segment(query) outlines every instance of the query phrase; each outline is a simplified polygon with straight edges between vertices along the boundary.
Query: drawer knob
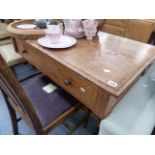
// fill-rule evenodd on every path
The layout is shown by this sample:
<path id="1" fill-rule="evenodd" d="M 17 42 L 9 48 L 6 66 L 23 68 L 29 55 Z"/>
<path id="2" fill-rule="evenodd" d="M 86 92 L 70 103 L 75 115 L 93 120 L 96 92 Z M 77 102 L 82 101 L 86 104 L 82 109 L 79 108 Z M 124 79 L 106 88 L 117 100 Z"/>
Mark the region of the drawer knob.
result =
<path id="1" fill-rule="evenodd" d="M 22 53 L 26 53 L 28 52 L 24 49 L 20 52 Z"/>
<path id="2" fill-rule="evenodd" d="M 70 80 L 66 80 L 66 78 L 64 81 L 65 85 L 71 85 L 71 81 Z"/>

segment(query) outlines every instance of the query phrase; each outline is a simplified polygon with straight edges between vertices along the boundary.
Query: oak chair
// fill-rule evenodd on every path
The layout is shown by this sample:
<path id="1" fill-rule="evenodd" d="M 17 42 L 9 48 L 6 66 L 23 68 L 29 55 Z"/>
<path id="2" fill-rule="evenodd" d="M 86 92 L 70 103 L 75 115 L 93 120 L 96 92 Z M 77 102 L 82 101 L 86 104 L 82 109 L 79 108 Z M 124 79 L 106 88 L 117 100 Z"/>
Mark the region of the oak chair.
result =
<path id="1" fill-rule="evenodd" d="M 81 108 L 81 104 L 74 98 L 61 89 L 57 87 L 57 89 L 49 93 L 45 92 L 42 88 L 47 85 L 50 84 L 55 87 L 55 84 L 50 80 L 46 77 L 42 75 L 38 77 L 33 79 L 29 82 L 21 86 L 19 82 L 16 78 L 12 71 L 9 67 L 4 60 L 0 54 L 0 88 L 1 88 L 6 100 L 7 100 L 8 109 L 9 109 L 12 121 L 13 129 L 14 134 L 18 134 L 18 123 L 19 119 L 16 116 L 16 111 L 22 119 L 31 127 L 33 128 L 36 134 L 46 134 L 54 128 L 61 124 L 62 123 L 74 114 Z M 70 133 L 71 133 L 83 122 L 87 119 L 87 113 L 79 122 L 76 127 L 72 128 Z"/>
<path id="2" fill-rule="evenodd" d="M 154 26 L 155 24 L 152 22 L 148 20 L 130 19 L 106 19 L 102 25 L 100 25 L 100 31 L 102 31 L 116 35 L 117 35 L 128 38 L 134 40 L 146 43 L 148 43 L 150 37 L 152 32 L 153 32 Z"/>

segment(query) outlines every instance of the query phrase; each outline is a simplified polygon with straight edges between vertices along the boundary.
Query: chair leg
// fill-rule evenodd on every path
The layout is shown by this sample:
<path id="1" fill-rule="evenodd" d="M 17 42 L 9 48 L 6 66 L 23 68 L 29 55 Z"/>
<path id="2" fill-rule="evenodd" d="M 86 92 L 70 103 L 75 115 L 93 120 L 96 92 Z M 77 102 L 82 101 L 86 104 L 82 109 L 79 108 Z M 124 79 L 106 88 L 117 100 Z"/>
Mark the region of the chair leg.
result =
<path id="1" fill-rule="evenodd" d="M 89 120 L 90 113 L 89 109 L 86 109 L 85 112 L 86 113 L 85 116 L 86 118 L 83 126 L 85 127 L 83 128 L 87 128 Z"/>
<path id="2" fill-rule="evenodd" d="M 13 130 L 14 135 L 18 135 L 19 134 L 18 127 L 18 122 L 17 118 L 16 113 L 12 107 L 11 108 L 10 104 L 8 104 L 8 108 L 10 113 L 12 122 Z"/>
<path id="3" fill-rule="evenodd" d="M 3 91 L 2 89 L 2 92 L 6 102 L 10 115 L 12 123 L 13 130 L 13 134 L 16 135 L 18 135 L 19 134 L 18 129 L 18 121 L 15 110 L 13 109 L 9 102 L 7 98 L 7 96 Z"/>

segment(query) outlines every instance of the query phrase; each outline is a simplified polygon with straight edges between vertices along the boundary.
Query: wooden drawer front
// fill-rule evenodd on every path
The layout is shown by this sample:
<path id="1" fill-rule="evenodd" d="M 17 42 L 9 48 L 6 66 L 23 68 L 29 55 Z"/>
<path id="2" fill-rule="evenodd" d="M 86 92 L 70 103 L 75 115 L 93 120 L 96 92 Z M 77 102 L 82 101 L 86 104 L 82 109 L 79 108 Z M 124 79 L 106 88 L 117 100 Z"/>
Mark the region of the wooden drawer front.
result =
<path id="1" fill-rule="evenodd" d="M 128 22 L 128 20 L 122 19 L 107 19 L 105 22 L 105 24 L 110 25 L 121 27 L 126 27 L 126 26 Z"/>
<path id="2" fill-rule="evenodd" d="M 69 92 L 83 103 L 84 103 L 88 106 L 92 108 L 93 105 L 91 104 L 95 103 L 96 100 L 97 90 L 96 86 L 95 86 L 89 82 L 84 79 L 80 77 L 75 73 L 67 69 L 63 66 L 56 65 L 55 67 L 57 68 L 57 73 L 56 73 L 58 76 L 57 83 L 62 87 Z"/>
<path id="3" fill-rule="evenodd" d="M 91 109 L 93 109 L 93 104 L 95 103 L 97 94 L 97 87 L 88 81 L 72 71 L 66 67 L 62 65 L 46 55 L 34 48 L 32 50 L 32 46 L 31 49 L 28 44 L 24 44 L 25 48 L 29 50 L 24 53 L 22 53 L 23 57 L 28 60 L 28 61 L 39 69 L 46 75 L 49 77 L 56 83 L 61 87 L 71 94 L 73 96 L 83 103 L 88 107 Z"/>
<path id="4" fill-rule="evenodd" d="M 104 24 L 103 29 L 102 27 L 102 31 L 113 34 L 121 36 L 123 36 L 125 31 L 123 28 L 119 28 L 114 26 Z"/>

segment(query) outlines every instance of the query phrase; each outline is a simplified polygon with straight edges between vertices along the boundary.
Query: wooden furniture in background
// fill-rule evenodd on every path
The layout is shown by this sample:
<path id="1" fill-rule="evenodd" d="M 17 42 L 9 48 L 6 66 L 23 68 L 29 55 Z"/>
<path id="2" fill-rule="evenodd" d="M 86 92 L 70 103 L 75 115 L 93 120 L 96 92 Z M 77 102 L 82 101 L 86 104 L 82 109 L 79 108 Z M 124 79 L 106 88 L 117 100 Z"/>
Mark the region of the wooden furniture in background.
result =
<path id="1" fill-rule="evenodd" d="M 16 68 L 18 68 L 18 66 L 22 66 L 23 68 L 22 74 L 24 71 L 25 73 L 25 75 L 24 76 L 20 76 L 20 78 L 18 75 L 18 80 L 22 81 L 32 77 L 40 73 L 38 70 L 31 65 L 26 62 L 26 60 L 17 53 L 15 52 L 10 34 L 7 30 L 7 28 L 8 24 L 4 23 L 0 23 L 0 53 L 7 64 L 9 65 L 16 75 L 18 74 Z M 10 22 L 13 20 L 9 20 Z M 32 71 L 33 68 L 33 73 Z"/>
<path id="2" fill-rule="evenodd" d="M 107 33 L 101 32 L 98 39 L 92 40 L 80 39 L 75 46 L 67 49 L 52 49 L 44 48 L 39 45 L 36 40 L 24 40 L 17 37 L 13 35 L 16 51 L 32 64 L 35 66 L 56 83 L 76 98 L 87 107 L 99 118 L 103 118 L 109 114 L 113 108 L 117 103 L 125 94 L 130 88 L 149 64 L 154 60 L 155 56 L 155 47 L 150 45 L 139 42 Z M 116 88 L 112 85 L 116 83 Z"/>
<path id="3" fill-rule="evenodd" d="M 25 38 L 37 38 L 44 35 L 44 29 L 32 29 L 28 30 L 24 31 L 26 30 L 16 28 L 17 25 L 22 24 L 31 24 L 35 21 L 32 19 L 23 19 L 25 20 L 20 20 L 10 23 L 7 28 L 8 31 L 13 34 L 16 34 L 16 37 L 18 34 L 18 37 Z"/>
<path id="4" fill-rule="evenodd" d="M 7 27 L 8 25 L 4 23 L 0 23 L 0 40 L 4 39 L 8 39 L 10 36 L 8 31 L 7 33 Z"/>
<path id="5" fill-rule="evenodd" d="M 23 85 L 23 89 L 20 84 L 17 80 L 13 73 L 0 54 L 0 87 L 2 90 L 5 96 L 11 116 L 14 132 L 14 134 L 18 134 L 18 120 L 16 116 L 16 112 L 18 112 L 19 116 L 24 119 L 27 124 L 34 129 L 35 133 L 38 134 L 46 134 L 54 128 L 61 124 L 63 122 L 71 116 L 80 109 L 81 105 L 77 100 L 62 90 L 62 89 L 58 88 L 54 91 L 50 93 L 47 93 L 42 90 L 43 87 L 49 84 L 53 84 L 53 82 L 46 77 L 45 76 L 41 76 L 32 80 L 28 83 Z M 73 132 L 76 128 L 74 128 Z"/>
<path id="6" fill-rule="evenodd" d="M 136 40 L 138 41 L 147 43 L 154 28 L 154 23 L 148 20 L 129 19 L 106 19 L 102 27 L 99 29 L 102 31 L 113 34 L 125 37 L 131 39 Z"/>
<path id="7" fill-rule="evenodd" d="M 128 38 L 142 42 L 143 42 L 147 43 L 153 30 L 153 23 L 151 22 L 140 20 L 129 20 L 127 28 L 125 32 L 125 35 L 124 36 Z"/>
<path id="8" fill-rule="evenodd" d="M 24 39 L 28 38 L 30 39 L 35 38 L 35 39 L 39 37 L 44 36 L 45 32 L 43 28 L 39 28 L 26 30 L 26 31 L 22 29 L 18 29 L 16 26 L 20 24 L 32 24 L 34 23 L 34 19 L 23 19 L 25 20 L 21 20 L 15 21 L 13 22 L 8 25 L 7 30 L 11 33 L 21 38 L 26 38 Z M 63 24 L 61 22 L 63 21 L 55 19 L 55 23 L 56 21 L 60 26 L 63 30 Z"/>
<path id="9" fill-rule="evenodd" d="M 103 26 L 99 28 L 101 29 L 100 30 L 105 32 L 121 36 L 124 36 L 125 30 L 128 23 L 128 20 L 114 19 L 106 19 L 104 22 Z"/>
<path id="10" fill-rule="evenodd" d="M 155 32 L 155 19 L 145 19 L 145 21 L 149 21 L 149 22 L 153 23 L 153 32 Z"/>
<path id="11" fill-rule="evenodd" d="M 15 20 L 20 20 L 18 19 L 0 19 L 0 22 L 4 23 L 9 24 L 12 22 L 17 21 Z"/>
<path id="12" fill-rule="evenodd" d="M 12 43 L 11 42 L 11 40 L 9 32 L 8 33 L 7 28 L 8 24 L 4 23 L 0 23 L 0 46 L 8 44 Z"/>

